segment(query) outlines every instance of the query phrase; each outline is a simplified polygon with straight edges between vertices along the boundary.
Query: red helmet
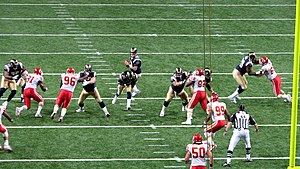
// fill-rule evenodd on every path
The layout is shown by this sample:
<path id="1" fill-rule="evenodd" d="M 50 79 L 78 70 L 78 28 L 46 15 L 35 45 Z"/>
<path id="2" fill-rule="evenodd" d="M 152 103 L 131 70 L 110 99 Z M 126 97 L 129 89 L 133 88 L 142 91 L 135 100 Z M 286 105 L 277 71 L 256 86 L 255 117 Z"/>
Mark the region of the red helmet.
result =
<path id="1" fill-rule="evenodd" d="M 195 70 L 195 74 L 198 76 L 204 75 L 204 73 L 201 68 L 198 68 Z"/>
<path id="2" fill-rule="evenodd" d="M 201 134 L 194 134 L 193 139 L 193 143 L 201 143 L 202 142 L 202 138 Z"/>
<path id="3" fill-rule="evenodd" d="M 211 102 L 214 102 L 219 101 L 218 94 L 216 93 L 212 93 L 211 98 L 210 97 Z"/>
<path id="4" fill-rule="evenodd" d="M 66 72 L 69 73 L 70 73 L 74 74 L 75 72 L 75 70 L 71 67 L 69 67 Z"/>
<path id="5" fill-rule="evenodd" d="M 269 63 L 269 60 L 266 56 L 262 56 L 260 60 L 260 63 L 263 65 L 267 65 L 265 64 Z"/>
<path id="6" fill-rule="evenodd" d="M 41 68 L 35 68 L 34 70 L 34 74 L 41 75 L 44 73 L 42 71 Z"/>

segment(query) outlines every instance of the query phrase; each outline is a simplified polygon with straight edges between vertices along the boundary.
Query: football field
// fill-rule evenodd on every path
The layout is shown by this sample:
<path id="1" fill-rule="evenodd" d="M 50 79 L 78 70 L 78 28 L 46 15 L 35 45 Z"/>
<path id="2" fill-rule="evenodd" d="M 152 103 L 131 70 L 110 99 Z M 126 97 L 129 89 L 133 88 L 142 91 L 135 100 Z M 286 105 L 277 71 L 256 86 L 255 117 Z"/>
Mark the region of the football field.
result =
<path id="1" fill-rule="evenodd" d="M 181 111 L 181 101 L 179 97 L 174 99 L 166 110 L 165 117 L 158 117 L 170 83 L 170 78 L 176 67 L 180 67 L 185 71 L 192 71 L 199 67 L 203 68 L 208 67 L 212 70 L 212 87 L 219 95 L 221 101 L 226 103 L 230 114 L 236 113 L 238 104 L 232 104 L 227 97 L 236 89 L 237 85 L 231 74 L 234 68 L 248 52 L 253 51 L 260 57 L 264 55 L 271 59 L 276 71 L 282 79 L 282 90 L 291 95 L 292 82 L 295 12 L 295 0 L 232 0 L 228 1 L 216 0 L 119 0 L 0 0 L 0 67 L 5 65 L 14 58 L 21 62 L 32 72 L 38 66 L 44 71 L 44 84 L 50 89 L 46 92 L 39 91 L 45 99 L 45 105 L 42 111 L 43 118 L 33 118 L 37 108 L 37 103 L 33 101 L 31 110 L 23 111 L 20 117 L 15 118 L 15 108 L 23 104 L 19 102 L 20 86 L 15 97 L 8 105 L 8 114 L 16 120 L 12 124 L 3 116 L 2 121 L 9 128 L 10 144 L 14 150 L 11 154 L 0 150 L 0 168 L 104 168 L 133 168 L 138 169 L 167 168 L 190 168 L 184 162 L 185 148 L 191 141 L 195 133 L 203 133 L 203 124 L 206 114 L 198 104 L 194 110 L 193 125 L 185 126 L 180 123 L 186 120 L 186 113 Z M 242 139 L 233 151 L 232 169 L 280 169 L 287 168 L 289 160 L 289 147 L 291 104 L 275 97 L 272 91 L 271 82 L 264 76 L 259 78 L 246 75 L 250 86 L 240 97 L 239 103 L 246 104 L 246 109 L 255 119 L 259 125 L 260 132 L 256 134 L 251 126 L 251 151 L 252 163 L 245 163 L 245 146 Z M 105 117 L 97 102 L 90 96 L 85 102 L 85 113 L 76 113 L 78 97 L 83 88 L 80 82 L 76 87 L 71 104 L 62 123 L 49 119 L 60 87 L 60 74 L 65 72 L 70 65 L 77 73 L 83 71 L 85 64 L 91 64 L 97 75 L 97 87 L 111 115 L 109 118 Z M 129 68 L 124 67 L 123 61 L 130 58 L 130 47 L 136 47 L 142 60 L 142 76 L 139 80 L 137 86 L 142 93 L 132 101 L 132 111 L 126 111 L 126 93 L 121 95 L 115 105 L 110 104 L 116 91 L 118 75 Z M 226 154 L 232 130 L 223 138 L 223 129 L 216 133 L 215 141 L 218 145 L 213 151 L 215 161 L 214 168 L 221 168 L 226 159 Z M 296 165 L 300 165 L 300 152 L 298 147 L 297 154 Z M 9 96 L 9 89 L 1 99 L 0 104 Z M 300 134 L 298 125 L 297 146 L 299 147 Z M 262 66 L 253 66 L 253 71 L 258 71 Z"/>

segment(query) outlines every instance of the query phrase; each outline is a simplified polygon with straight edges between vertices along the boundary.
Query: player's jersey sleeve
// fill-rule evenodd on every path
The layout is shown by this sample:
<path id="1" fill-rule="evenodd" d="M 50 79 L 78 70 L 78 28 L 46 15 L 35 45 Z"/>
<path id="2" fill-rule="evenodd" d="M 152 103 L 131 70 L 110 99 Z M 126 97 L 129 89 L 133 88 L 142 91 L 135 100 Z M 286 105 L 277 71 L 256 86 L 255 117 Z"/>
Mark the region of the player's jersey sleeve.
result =
<path id="1" fill-rule="evenodd" d="M 251 115 L 249 118 L 249 122 L 251 125 L 255 125 L 256 123 L 255 119 L 254 118 L 253 119 Z"/>

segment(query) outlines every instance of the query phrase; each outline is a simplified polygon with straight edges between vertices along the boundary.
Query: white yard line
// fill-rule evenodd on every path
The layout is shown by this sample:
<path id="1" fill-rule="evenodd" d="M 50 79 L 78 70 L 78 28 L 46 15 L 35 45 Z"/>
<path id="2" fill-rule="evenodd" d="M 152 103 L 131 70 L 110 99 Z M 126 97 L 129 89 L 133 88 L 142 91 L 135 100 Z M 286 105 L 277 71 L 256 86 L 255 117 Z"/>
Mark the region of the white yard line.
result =
<path id="1" fill-rule="evenodd" d="M 180 158 L 176 157 L 178 158 L 117 158 L 99 159 L 14 159 L 0 160 L 0 162 L 100 162 L 119 161 L 175 161 L 179 159 L 182 160 L 184 160 L 184 158 Z M 290 158 L 288 157 L 250 157 L 254 160 L 287 160 Z M 232 160 L 245 160 L 245 157 L 233 157 Z M 225 160 L 228 158 L 220 158 L 214 157 L 214 160 Z M 296 157 L 296 159 L 300 159 L 300 157 Z"/>
<path id="2" fill-rule="evenodd" d="M 0 36 L 5 37 L 79 37 L 83 36 L 92 37 L 201 37 L 205 36 L 216 37 L 294 37 L 294 34 L 211 34 L 207 35 L 199 34 L 83 34 L 85 35 L 81 34 L 0 34 Z"/>
<path id="3" fill-rule="evenodd" d="M 66 6 L 101 6 L 105 7 L 108 6 L 115 7 L 113 6 L 121 7 L 119 6 L 136 7 L 181 7 L 202 7 L 204 5 L 203 4 L 91 4 L 62 4 L 64 3 L 59 4 L 55 3 L 41 4 L 37 4 L 19 3 L 1 3 L 0 6 L 51 6 L 55 7 Z M 204 4 L 205 5 L 204 6 L 223 7 L 268 7 L 295 7 L 295 4 Z"/>
<path id="4" fill-rule="evenodd" d="M 131 128 L 154 128 L 152 127 L 159 128 L 204 128 L 207 126 L 205 125 L 159 125 L 155 126 L 151 125 L 129 125 L 127 126 L 6 126 L 7 128 L 12 129 L 87 129 L 106 128 L 110 128 L 108 129 L 115 128 L 122 128 L 126 129 Z M 290 127 L 290 124 L 259 124 L 259 127 Z M 300 124 L 298 124 L 297 127 L 300 127 Z"/>
<path id="5" fill-rule="evenodd" d="M 73 18 L 73 19 L 68 15 L 64 18 L 63 19 L 61 15 L 60 18 L 0 18 L 0 20 L 46 20 L 50 21 L 65 20 L 89 21 L 202 21 L 204 20 L 200 18 Z M 295 21 L 295 18 L 217 18 L 213 19 L 204 19 L 206 21 L 252 21 Z"/>
<path id="6" fill-rule="evenodd" d="M 128 53 L 122 53 L 102 52 L 104 53 L 96 52 L 0 52 L 0 55 L 96 55 L 94 54 L 101 55 L 128 55 Z M 144 52 L 145 53 L 138 53 L 141 55 L 201 55 L 205 54 L 202 52 L 200 53 L 194 52 L 154 52 L 148 53 Z M 275 55 L 291 55 L 294 53 L 292 52 L 256 52 L 256 54 Z M 216 55 L 244 55 L 243 53 L 239 52 L 226 53 L 218 52 L 213 52 L 209 54 Z M 93 43 L 91 42 L 83 42 L 83 41 L 80 43 Z M 77 38 L 80 39 L 90 39 L 88 38 Z M 81 42 L 76 42 L 79 43 Z"/>

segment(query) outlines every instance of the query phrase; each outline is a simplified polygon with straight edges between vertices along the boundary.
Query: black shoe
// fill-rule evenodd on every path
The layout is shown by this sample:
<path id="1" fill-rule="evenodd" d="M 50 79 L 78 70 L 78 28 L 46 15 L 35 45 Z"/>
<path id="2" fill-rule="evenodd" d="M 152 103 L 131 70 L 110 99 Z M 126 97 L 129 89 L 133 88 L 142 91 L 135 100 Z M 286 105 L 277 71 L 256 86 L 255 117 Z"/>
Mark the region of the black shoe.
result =
<path id="1" fill-rule="evenodd" d="M 231 167 L 231 164 L 226 162 L 223 164 L 223 167 Z"/>
<path id="2" fill-rule="evenodd" d="M 23 103 L 24 102 L 24 98 L 21 97 L 20 99 L 20 103 Z"/>
<path id="3" fill-rule="evenodd" d="M 247 161 L 245 162 L 250 162 L 254 161 L 250 158 L 245 160 Z"/>

